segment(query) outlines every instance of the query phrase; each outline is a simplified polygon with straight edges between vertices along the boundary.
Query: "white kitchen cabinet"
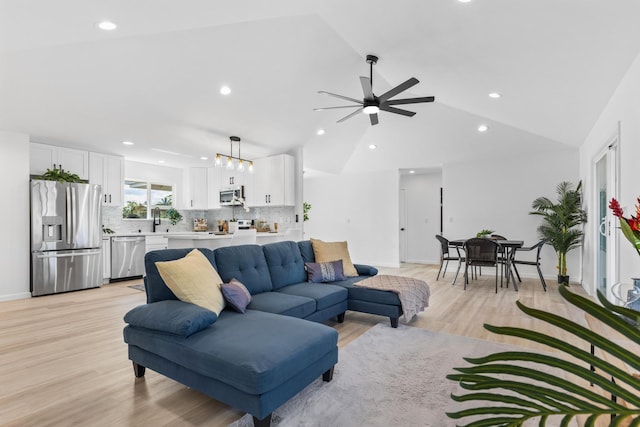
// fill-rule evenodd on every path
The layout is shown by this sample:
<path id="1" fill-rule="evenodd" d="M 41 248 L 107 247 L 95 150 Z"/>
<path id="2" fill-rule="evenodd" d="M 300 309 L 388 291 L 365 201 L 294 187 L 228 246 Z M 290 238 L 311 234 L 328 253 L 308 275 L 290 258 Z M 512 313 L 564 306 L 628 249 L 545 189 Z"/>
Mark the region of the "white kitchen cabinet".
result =
<path id="1" fill-rule="evenodd" d="M 238 187 L 245 184 L 245 176 L 249 174 L 249 171 L 241 172 L 234 170 L 230 170 L 224 167 L 220 168 L 221 180 L 221 187 Z M 248 165 L 245 166 L 248 167 Z"/>
<path id="2" fill-rule="evenodd" d="M 252 206 L 291 206 L 295 204 L 294 173 L 294 157 L 286 154 L 282 154 L 256 160 L 254 163 L 254 182 L 253 189 Z"/>
<path id="3" fill-rule="evenodd" d="M 123 205 L 124 157 L 90 152 L 89 155 L 89 182 L 92 184 L 97 184 L 101 185 L 103 194 L 102 201 L 104 206 L 119 206 Z"/>
<path id="4" fill-rule="evenodd" d="M 161 235 L 156 235 L 154 236 L 146 236 L 145 241 L 145 253 L 155 250 L 168 249 L 168 237 Z"/>
<path id="5" fill-rule="evenodd" d="M 111 241 L 110 237 L 103 237 L 102 242 L 102 251 L 103 279 L 103 283 L 107 283 L 109 281 L 111 274 Z"/>
<path id="6" fill-rule="evenodd" d="M 203 167 L 192 167 L 184 170 L 183 195 L 181 198 L 181 205 L 183 209 L 208 209 L 208 183 L 207 168 Z"/>
<path id="7" fill-rule="evenodd" d="M 219 168 L 211 167 L 207 169 L 207 174 L 208 208 L 211 209 L 219 209 L 220 207 L 219 194 L 221 186 L 221 171 Z"/>
<path id="8" fill-rule="evenodd" d="M 47 169 L 62 168 L 67 172 L 77 174 L 82 179 L 89 180 L 88 152 L 86 151 L 32 142 L 30 144 L 30 175 L 41 175 L 45 173 Z"/>

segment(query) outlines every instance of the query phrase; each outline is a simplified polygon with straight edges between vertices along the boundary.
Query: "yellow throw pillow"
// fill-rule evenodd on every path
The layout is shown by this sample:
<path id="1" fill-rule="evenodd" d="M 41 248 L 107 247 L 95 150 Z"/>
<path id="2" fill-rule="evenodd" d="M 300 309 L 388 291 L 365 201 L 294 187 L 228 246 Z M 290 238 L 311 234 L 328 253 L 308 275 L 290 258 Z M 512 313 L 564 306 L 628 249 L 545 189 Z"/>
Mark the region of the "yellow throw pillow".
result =
<path id="1" fill-rule="evenodd" d="M 161 276 L 167 285 L 179 300 L 191 303 L 210 310 L 219 315 L 225 305 L 221 289 L 222 280 L 207 258 L 199 250 L 195 249 L 182 258 L 177 260 L 155 263 Z"/>
<path id="2" fill-rule="evenodd" d="M 345 276 L 350 277 L 359 276 L 352 262 L 348 251 L 347 242 L 326 242 L 312 238 L 310 239 L 314 253 L 316 263 L 333 262 L 331 261 L 342 260 L 343 262 L 343 272 Z"/>

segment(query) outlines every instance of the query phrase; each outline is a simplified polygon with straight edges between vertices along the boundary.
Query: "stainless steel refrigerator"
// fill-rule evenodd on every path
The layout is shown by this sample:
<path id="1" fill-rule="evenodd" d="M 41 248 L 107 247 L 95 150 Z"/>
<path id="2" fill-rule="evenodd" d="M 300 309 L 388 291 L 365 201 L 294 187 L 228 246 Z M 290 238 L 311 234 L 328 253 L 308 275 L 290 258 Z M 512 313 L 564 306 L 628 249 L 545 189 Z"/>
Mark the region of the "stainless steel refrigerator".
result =
<path id="1" fill-rule="evenodd" d="M 31 294 L 35 296 L 98 287 L 102 285 L 102 221 L 101 198 L 102 191 L 100 185 L 76 183 L 60 183 L 55 181 L 31 180 Z"/>

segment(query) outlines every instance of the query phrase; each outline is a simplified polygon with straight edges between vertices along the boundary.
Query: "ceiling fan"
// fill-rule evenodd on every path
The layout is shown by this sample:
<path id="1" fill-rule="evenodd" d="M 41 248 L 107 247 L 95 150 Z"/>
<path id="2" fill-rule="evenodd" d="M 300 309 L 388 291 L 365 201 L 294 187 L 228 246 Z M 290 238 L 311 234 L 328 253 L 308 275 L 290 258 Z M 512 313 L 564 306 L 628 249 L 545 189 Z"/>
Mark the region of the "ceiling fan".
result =
<path id="1" fill-rule="evenodd" d="M 321 111 L 330 109 L 353 108 L 357 108 L 356 110 L 336 122 L 340 123 L 352 117 L 361 112 L 369 115 L 371 125 L 375 125 L 379 123 L 377 114 L 380 110 L 410 117 L 415 116 L 415 112 L 410 111 L 393 107 L 395 105 L 432 102 L 436 99 L 432 96 L 415 98 L 395 99 L 390 99 L 420 82 L 419 80 L 413 77 L 379 96 L 375 95 L 372 90 L 373 78 L 373 65 L 376 64 L 379 58 L 373 55 L 366 55 L 366 61 L 370 66 L 370 77 L 361 76 L 360 80 L 364 95 L 363 101 L 325 91 L 318 91 L 318 93 L 357 103 L 354 105 L 314 108 L 315 111 Z"/>

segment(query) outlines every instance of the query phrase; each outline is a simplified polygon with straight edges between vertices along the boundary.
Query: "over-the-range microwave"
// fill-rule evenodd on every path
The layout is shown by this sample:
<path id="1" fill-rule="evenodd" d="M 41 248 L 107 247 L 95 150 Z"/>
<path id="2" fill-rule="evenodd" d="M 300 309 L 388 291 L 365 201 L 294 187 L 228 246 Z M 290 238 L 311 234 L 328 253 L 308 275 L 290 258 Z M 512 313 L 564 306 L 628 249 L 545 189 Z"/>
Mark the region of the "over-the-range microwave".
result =
<path id="1" fill-rule="evenodd" d="M 221 206 L 226 206 L 241 205 L 239 199 L 244 199 L 244 186 L 237 186 L 233 187 L 222 188 L 220 191 L 219 201 Z"/>

